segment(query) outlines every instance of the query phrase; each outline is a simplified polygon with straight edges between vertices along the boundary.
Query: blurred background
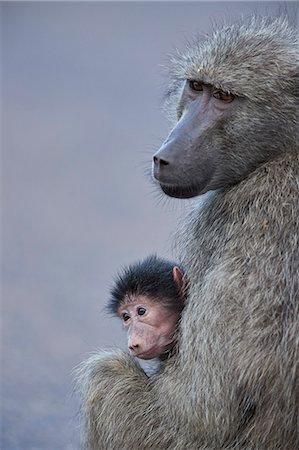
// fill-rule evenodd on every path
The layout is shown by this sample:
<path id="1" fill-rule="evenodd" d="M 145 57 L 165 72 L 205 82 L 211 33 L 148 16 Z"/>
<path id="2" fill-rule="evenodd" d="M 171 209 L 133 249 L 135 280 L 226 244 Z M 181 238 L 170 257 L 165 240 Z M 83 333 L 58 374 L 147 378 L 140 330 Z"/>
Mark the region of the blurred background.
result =
<path id="1" fill-rule="evenodd" d="M 2 212 L 2 306 L 1 413 L 2 419 L 1 450 L 79 450 L 78 403 L 73 393 L 73 368 L 97 348 L 124 346 L 125 338 L 116 319 L 109 318 L 103 310 L 113 276 L 121 266 L 154 252 L 166 257 L 171 256 L 171 235 L 189 202 L 164 199 L 150 179 L 151 157 L 169 131 L 169 126 L 161 110 L 167 56 L 177 48 L 184 48 L 186 41 L 199 31 L 208 32 L 212 24 L 255 12 L 272 16 L 286 13 L 294 25 L 298 19 L 297 2 L 62 2 L 12 2 L 1 2 L 2 54 L 2 173 L 3 177 Z"/>

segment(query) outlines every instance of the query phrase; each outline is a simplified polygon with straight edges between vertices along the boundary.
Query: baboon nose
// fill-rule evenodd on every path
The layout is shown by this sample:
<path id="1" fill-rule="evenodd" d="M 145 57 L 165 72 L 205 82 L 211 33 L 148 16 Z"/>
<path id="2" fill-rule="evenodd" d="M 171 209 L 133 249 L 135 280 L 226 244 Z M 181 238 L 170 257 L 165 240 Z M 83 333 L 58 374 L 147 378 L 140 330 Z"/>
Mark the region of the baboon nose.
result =
<path id="1" fill-rule="evenodd" d="M 169 162 L 167 160 L 160 158 L 156 156 L 154 156 L 153 159 L 155 166 L 165 166 L 169 165 Z"/>
<path id="2" fill-rule="evenodd" d="M 153 157 L 152 170 L 153 178 L 157 180 L 159 182 L 166 182 L 172 167 L 171 159 L 170 154 L 169 156 L 167 151 L 166 153 L 162 147 Z"/>
<path id="3" fill-rule="evenodd" d="M 135 351 L 139 348 L 139 344 L 135 343 L 133 343 L 129 345 L 129 350 L 134 351 Z"/>

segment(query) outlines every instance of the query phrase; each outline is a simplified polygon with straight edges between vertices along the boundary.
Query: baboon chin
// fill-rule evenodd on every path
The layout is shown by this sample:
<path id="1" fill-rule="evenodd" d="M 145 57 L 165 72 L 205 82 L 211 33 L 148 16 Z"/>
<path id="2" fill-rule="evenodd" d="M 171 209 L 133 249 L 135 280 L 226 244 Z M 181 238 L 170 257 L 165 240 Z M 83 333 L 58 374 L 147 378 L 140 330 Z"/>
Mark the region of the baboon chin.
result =
<path id="1" fill-rule="evenodd" d="M 298 278 L 299 256 L 299 181 L 298 114 L 299 71 L 297 33 L 282 19 L 268 19 L 253 17 L 246 22 L 233 24 L 217 30 L 203 42 L 195 42 L 180 56 L 173 57 L 169 73 L 169 86 L 166 96 L 166 108 L 175 125 L 153 160 L 153 175 L 167 195 L 183 198 L 197 195 L 216 187 L 220 188 L 198 207 L 193 205 L 176 236 L 177 259 L 182 262 L 188 273 L 188 302 L 182 313 L 177 340 L 177 351 L 154 379 L 148 379 L 129 354 L 121 351 L 100 352 L 83 363 L 79 372 L 78 385 L 81 391 L 85 426 L 86 448 L 96 450 L 131 450 L 144 449 L 167 450 L 294 450 L 299 448 L 299 291 Z"/>

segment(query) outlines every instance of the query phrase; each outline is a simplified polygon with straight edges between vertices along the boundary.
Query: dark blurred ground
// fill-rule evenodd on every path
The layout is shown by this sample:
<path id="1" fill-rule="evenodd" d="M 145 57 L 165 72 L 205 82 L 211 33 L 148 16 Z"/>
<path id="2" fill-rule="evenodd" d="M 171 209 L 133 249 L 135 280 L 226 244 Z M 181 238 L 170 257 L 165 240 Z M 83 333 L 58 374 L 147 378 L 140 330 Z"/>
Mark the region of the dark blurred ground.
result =
<path id="1" fill-rule="evenodd" d="M 112 276 L 122 265 L 153 252 L 166 256 L 171 256 L 171 233 L 187 203 L 177 201 L 160 201 L 144 168 L 149 169 L 152 154 L 168 131 L 168 125 L 160 110 L 164 81 L 162 68 L 168 53 L 181 46 L 199 30 L 208 31 L 211 22 L 255 11 L 272 15 L 285 8 L 294 24 L 296 19 L 296 2 L 248 2 L 82 3 L 2 2 L 2 48 L 3 212 L 2 333 L 2 450 L 75 450 L 79 448 L 78 423 L 76 417 L 78 406 L 72 394 L 72 370 L 91 350 L 125 343 L 119 324 L 105 315 L 103 309 Z"/>

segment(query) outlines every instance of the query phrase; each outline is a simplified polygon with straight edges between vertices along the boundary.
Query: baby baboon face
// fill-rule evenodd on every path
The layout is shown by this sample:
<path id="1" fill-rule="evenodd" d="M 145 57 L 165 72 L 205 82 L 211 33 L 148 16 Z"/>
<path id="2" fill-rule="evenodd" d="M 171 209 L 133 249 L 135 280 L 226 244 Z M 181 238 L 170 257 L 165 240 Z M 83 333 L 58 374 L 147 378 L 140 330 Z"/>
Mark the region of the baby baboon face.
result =
<path id="1" fill-rule="evenodd" d="M 151 359 L 160 356 L 172 348 L 174 344 L 176 327 L 181 313 L 169 310 L 162 302 L 152 301 L 148 296 L 136 296 L 136 298 L 121 304 L 118 310 L 118 315 L 122 321 L 128 337 L 128 347 L 132 355 L 142 359 Z"/>

